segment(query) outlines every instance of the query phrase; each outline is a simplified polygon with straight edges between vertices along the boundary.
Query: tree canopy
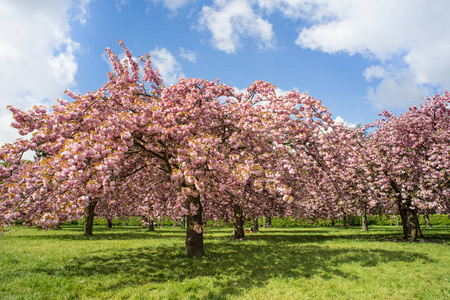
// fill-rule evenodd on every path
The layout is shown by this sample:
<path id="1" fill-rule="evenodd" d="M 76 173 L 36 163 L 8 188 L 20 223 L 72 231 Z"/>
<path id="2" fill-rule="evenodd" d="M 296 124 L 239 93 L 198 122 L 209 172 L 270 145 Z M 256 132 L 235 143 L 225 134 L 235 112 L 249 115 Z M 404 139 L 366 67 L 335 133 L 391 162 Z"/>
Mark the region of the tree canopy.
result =
<path id="1" fill-rule="evenodd" d="M 4 145 L 0 151 L 0 222 L 4 225 L 17 219 L 46 228 L 83 217 L 89 207 L 106 216 L 149 215 L 153 218 L 169 217 L 175 219 L 187 216 L 187 253 L 194 256 L 203 256 L 203 229 L 205 220 L 231 220 L 238 208 L 251 217 L 272 215 L 315 218 L 319 216 L 338 217 L 354 212 L 365 212 L 380 204 L 390 209 L 394 203 L 407 218 L 417 210 L 431 209 L 440 212 L 448 212 L 449 178 L 449 92 L 442 96 L 437 95 L 418 108 L 414 107 L 398 118 L 386 112 L 381 120 L 361 128 L 349 128 L 333 122 L 327 109 L 318 99 L 294 91 L 278 96 L 272 84 L 258 80 L 241 93 L 221 82 L 201 79 L 180 79 L 176 85 L 165 86 L 157 70 L 152 69 L 150 55 L 134 60 L 131 52 L 120 42 L 126 57 L 122 62 L 110 49 L 106 50 L 115 71 L 108 74 L 109 81 L 95 92 L 79 95 L 66 91 L 73 101 L 60 100 L 50 111 L 41 106 L 25 112 L 10 106 L 14 118 L 13 125 L 23 135 L 31 134 L 30 139 L 20 138 L 15 143 Z M 22 161 L 23 153 L 30 150 L 36 152 L 34 161 Z M 416 236 L 408 226 L 404 232 L 405 236 Z M 367 135 L 364 130 L 370 127 L 376 128 L 375 133 Z"/>

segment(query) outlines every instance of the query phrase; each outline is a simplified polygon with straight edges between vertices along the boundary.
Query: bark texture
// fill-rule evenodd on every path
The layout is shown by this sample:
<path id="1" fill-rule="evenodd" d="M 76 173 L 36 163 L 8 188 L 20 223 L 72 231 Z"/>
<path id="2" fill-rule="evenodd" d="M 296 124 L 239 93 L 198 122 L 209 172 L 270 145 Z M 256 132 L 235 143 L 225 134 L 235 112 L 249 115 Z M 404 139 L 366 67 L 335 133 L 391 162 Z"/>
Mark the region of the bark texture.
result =
<path id="1" fill-rule="evenodd" d="M 415 240 L 418 238 L 422 238 L 423 236 L 422 231 L 421 233 L 418 217 L 417 210 L 412 205 L 411 200 L 407 200 L 397 199 L 397 204 L 402 222 L 403 234 L 403 239 L 413 238 L 411 239 Z"/>
<path id="2" fill-rule="evenodd" d="M 253 221 L 252 232 L 259 232 L 259 222 L 257 217 L 256 217 L 252 219 L 254 220 Z"/>
<path id="3" fill-rule="evenodd" d="M 361 216 L 362 230 L 364 231 L 368 231 L 368 223 L 366 210 L 364 207 L 361 211 Z"/>
<path id="4" fill-rule="evenodd" d="M 202 212 L 202 207 L 200 199 L 200 196 L 195 197 L 189 196 L 185 206 L 188 207 L 192 204 L 198 207 L 197 213 L 194 215 L 186 215 L 186 248 L 188 256 L 196 257 L 200 257 L 204 255 L 203 232 L 202 225 L 203 227 Z"/>
<path id="5" fill-rule="evenodd" d="M 431 224 L 429 217 L 429 211 L 427 210 L 426 212 L 425 210 L 424 217 L 426 228 L 430 228 L 432 227 Z"/>
<path id="6" fill-rule="evenodd" d="M 148 227 L 149 225 L 148 231 L 155 231 L 154 221 L 153 220 L 149 218 L 148 225 L 149 223 Z"/>
<path id="7" fill-rule="evenodd" d="M 153 210 L 153 206 L 150 202 L 149 208 L 148 225 L 149 226 L 148 231 L 155 231 L 155 227 L 154 223 L 152 215 L 151 217 Z"/>
<path id="8" fill-rule="evenodd" d="M 107 228 L 111 229 L 113 224 L 112 219 L 113 218 L 107 218 Z"/>
<path id="9" fill-rule="evenodd" d="M 235 204 L 234 207 L 234 238 L 237 239 L 241 239 L 245 237 L 244 229 L 243 214 L 241 206 L 237 204 Z"/>
<path id="10" fill-rule="evenodd" d="M 91 236 L 93 235 L 93 230 L 94 214 L 95 208 L 97 204 L 98 200 L 94 199 L 95 200 L 91 200 L 86 210 L 85 223 L 85 228 L 84 235 Z"/>
<path id="11" fill-rule="evenodd" d="M 271 217 L 272 216 L 266 216 L 265 227 L 266 228 L 272 228 Z"/>
<path id="12" fill-rule="evenodd" d="M 348 215 L 344 214 L 343 219 L 343 227 L 344 229 L 348 229 L 348 223 L 347 216 Z"/>

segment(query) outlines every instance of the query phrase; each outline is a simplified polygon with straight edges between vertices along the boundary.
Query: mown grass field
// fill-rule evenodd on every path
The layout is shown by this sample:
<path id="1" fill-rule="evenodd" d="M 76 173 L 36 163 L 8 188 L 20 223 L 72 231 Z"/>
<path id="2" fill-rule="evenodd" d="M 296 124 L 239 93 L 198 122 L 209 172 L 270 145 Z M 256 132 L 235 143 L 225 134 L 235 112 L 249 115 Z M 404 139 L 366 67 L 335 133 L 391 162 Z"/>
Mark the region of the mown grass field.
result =
<path id="1" fill-rule="evenodd" d="M 247 240 L 237 241 L 232 239 L 230 228 L 210 229 L 205 235 L 205 256 L 201 258 L 186 257 L 184 244 L 185 232 L 178 227 L 168 227 L 149 233 L 145 229 L 130 226 L 107 229 L 102 226 L 94 227 L 94 237 L 84 237 L 82 226 L 63 226 L 61 230 L 49 231 L 40 231 L 35 228 L 17 227 L 0 238 L 0 299 L 450 299 L 450 226 L 436 226 L 430 229 L 423 229 L 425 236 L 434 240 L 423 242 L 401 242 L 394 240 L 401 236 L 401 227 L 372 226 L 367 234 L 358 228 L 283 228 L 261 229 L 261 233 L 247 234 Z"/>

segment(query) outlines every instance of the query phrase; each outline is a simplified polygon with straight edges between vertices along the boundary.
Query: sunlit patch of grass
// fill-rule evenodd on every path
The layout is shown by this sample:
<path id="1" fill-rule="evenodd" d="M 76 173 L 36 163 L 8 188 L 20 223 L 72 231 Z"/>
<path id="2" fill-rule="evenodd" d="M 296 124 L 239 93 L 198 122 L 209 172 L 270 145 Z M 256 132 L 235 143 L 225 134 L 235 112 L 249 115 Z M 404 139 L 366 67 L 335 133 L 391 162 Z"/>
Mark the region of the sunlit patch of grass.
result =
<path id="1" fill-rule="evenodd" d="M 205 256 L 201 258 L 190 258 L 185 255 L 184 230 L 177 228 L 165 228 L 150 233 L 139 227 L 94 228 L 94 237 L 84 237 L 82 227 L 67 227 L 54 231 L 39 231 L 34 228 L 17 227 L 0 239 L 0 299 L 263 299 L 367 299 L 450 299 L 450 228 L 444 226 L 424 230 L 424 234 L 435 242 L 398 242 L 393 240 L 401 235 L 401 229 L 397 227 L 372 227 L 369 232 L 363 232 L 358 228 L 321 228 L 263 229 L 260 233 L 250 234 L 242 241 L 232 240 L 231 229 L 210 229 L 205 235 Z"/>

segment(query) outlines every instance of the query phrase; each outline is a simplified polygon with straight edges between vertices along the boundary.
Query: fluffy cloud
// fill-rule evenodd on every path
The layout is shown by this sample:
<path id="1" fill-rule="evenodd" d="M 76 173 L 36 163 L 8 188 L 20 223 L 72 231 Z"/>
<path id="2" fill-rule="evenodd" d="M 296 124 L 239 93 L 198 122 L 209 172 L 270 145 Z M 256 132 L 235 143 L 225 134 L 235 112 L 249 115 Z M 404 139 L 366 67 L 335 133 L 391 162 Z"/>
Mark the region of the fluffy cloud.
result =
<path id="1" fill-rule="evenodd" d="M 180 77 L 185 77 L 181 69 L 181 65 L 177 61 L 173 55 L 165 48 L 157 48 L 150 52 L 151 56 L 152 65 L 157 69 L 158 69 L 166 85 L 172 85 L 177 83 Z"/>
<path id="2" fill-rule="evenodd" d="M 408 70 L 402 70 L 394 74 L 388 74 L 382 78 L 380 83 L 374 87 L 369 87 L 368 91 L 367 98 L 373 102 L 374 107 L 378 109 L 395 108 L 404 108 L 412 104 L 418 104 L 423 102 L 423 98 L 434 93 L 434 89 L 427 85 L 418 84 L 414 79 L 414 74 Z"/>
<path id="3" fill-rule="evenodd" d="M 11 104 L 22 109 L 28 109 L 34 105 L 54 103 L 57 98 L 63 96 L 64 90 L 75 85 L 74 77 L 77 70 L 77 64 L 74 53 L 80 45 L 70 39 L 70 21 L 76 19 L 83 24 L 85 20 L 87 0 L 73 2 L 69 1 L 51 0 L 42 1 L 26 0 L 21 1 L 11 0 L 0 1 L 0 66 L 0 89 L 2 93 L 0 100 L 0 145 L 14 141 L 19 135 L 10 127 L 11 115 L 6 106 Z"/>
<path id="4" fill-rule="evenodd" d="M 257 3 L 260 8 L 264 10 L 268 14 L 276 12 L 282 12 L 283 16 L 291 19 L 297 19 L 301 18 L 305 19 L 313 17 L 319 14 L 312 15 L 311 11 L 315 10 L 318 1 L 291 0 L 258 0 Z"/>
<path id="5" fill-rule="evenodd" d="M 421 101 L 422 97 L 427 96 L 450 85 L 450 30 L 443 12 L 450 10 L 450 1 L 436 1 L 432 3 L 425 1 L 409 1 L 405 0 L 391 1 L 370 0 L 364 1 L 347 0 L 341 1 L 322 0 L 314 2 L 315 6 L 309 7 L 307 20 L 313 25 L 302 29 L 296 41 L 302 47 L 329 53 L 344 52 L 351 54 L 361 54 L 380 63 L 364 70 L 364 75 L 369 81 L 376 78 L 373 82 L 379 84 L 369 88 L 367 96 L 377 108 L 384 107 L 401 107 Z M 299 3 L 304 1 L 282 1 L 285 5 Z"/>
<path id="6" fill-rule="evenodd" d="M 180 47 L 180 56 L 184 59 L 188 60 L 189 62 L 194 63 L 196 62 L 196 52 L 184 49 L 183 47 Z"/>
<path id="7" fill-rule="evenodd" d="M 79 24 L 85 25 L 87 20 L 86 19 L 88 15 L 87 7 L 92 0 L 79 0 L 78 3 L 74 3 L 74 7 L 73 8 L 72 13 L 74 16 L 73 20 L 74 19 L 77 20 L 81 23 Z"/>
<path id="8" fill-rule="evenodd" d="M 204 6 L 201 15 L 200 24 L 211 32 L 213 44 L 217 49 L 230 53 L 235 53 L 243 37 L 253 38 L 261 46 L 272 47 L 275 40 L 275 34 L 270 23 L 272 14 L 280 14 L 285 18 L 296 21 L 300 19 L 302 25 L 295 43 L 301 47 L 332 54 L 337 53 L 359 54 L 373 61 L 374 65 L 364 71 L 363 75 L 367 78 L 370 85 L 367 96 L 377 108 L 384 107 L 388 108 L 401 107 L 420 102 L 422 98 L 450 86 L 450 27 L 444 13 L 450 10 L 450 1 L 440 0 L 431 2 L 422 0 L 368 0 L 364 1 L 352 0 L 216 0 L 213 6 Z"/>
<path id="9" fill-rule="evenodd" d="M 273 47 L 274 35 L 271 24 L 255 13 L 249 2 L 244 0 L 234 0 L 230 1 L 222 0 L 215 0 L 213 6 L 204 6 L 201 13 L 200 24 L 201 28 L 207 28 L 212 34 L 212 40 L 214 47 L 229 54 L 236 53 L 236 49 L 240 46 L 240 41 L 242 36 L 251 38 L 255 40 L 261 49 Z"/>
<path id="10" fill-rule="evenodd" d="M 345 121 L 341 116 L 338 116 L 333 120 L 337 123 L 341 123 L 345 126 L 352 128 L 354 128 L 358 125 Z"/>
<path id="11" fill-rule="evenodd" d="M 175 11 L 182 7 L 186 5 L 190 2 L 192 2 L 192 0 L 150 0 L 150 3 L 151 2 L 158 3 L 162 2 L 164 6 L 165 7 L 172 11 Z"/>
<path id="12" fill-rule="evenodd" d="M 390 108 L 403 108 L 413 104 L 417 104 L 423 102 L 422 98 L 433 93 L 433 90 L 430 85 L 419 82 L 416 79 L 417 74 L 409 68 L 400 68 L 390 64 L 385 64 L 384 66 L 376 65 L 366 68 L 363 74 L 365 78 L 369 83 L 374 81 L 378 83 L 375 87 L 369 87 L 367 97 L 373 103 L 375 108 L 379 109 Z"/>

